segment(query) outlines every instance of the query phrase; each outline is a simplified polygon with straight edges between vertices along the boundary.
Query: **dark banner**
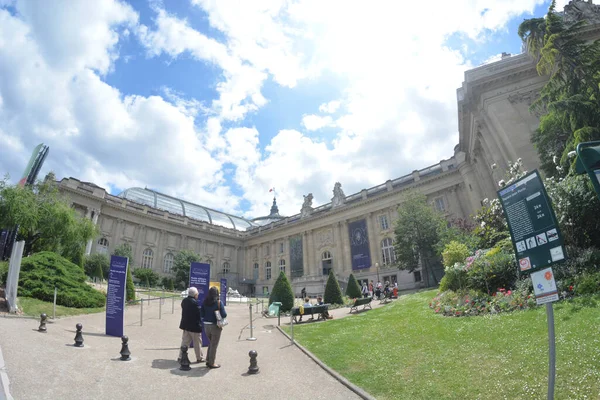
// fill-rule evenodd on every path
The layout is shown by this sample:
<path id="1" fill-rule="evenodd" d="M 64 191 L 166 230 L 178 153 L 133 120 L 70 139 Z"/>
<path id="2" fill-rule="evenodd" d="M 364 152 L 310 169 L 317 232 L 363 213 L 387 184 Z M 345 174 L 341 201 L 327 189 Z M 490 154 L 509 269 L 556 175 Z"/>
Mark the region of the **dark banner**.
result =
<path id="1" fill-rule="evenodd" d="M 222 301 L 224 305 L 228 305 L 226 304 L 227 300 L 227 294 L 228 290 L 227 283 L 227 279 L 223 278 L 221 278 L 220 281 L 220 296 Z"/>
<path id="2" fill-rule="evenodd" d="M 298 235 L 289 239 L 290 257 L 290 269 L 292 278 L 299 277 L 303 276 L 303 245 L 302 236 Z"/>
<path id="3" fill-rule="evenodd" d="M 8 242 L 9 232 L 8 230 L 0 230 L 0 261 L 4 261 L 4 255 L 7 243 Z"/>
<path id="4" fill-rule="evenodd" d="M 369 245 L 368 233 L 365 219 L 349 223 L 349 234 L 351 250 L 352 264 L 352 270 L 370 268 L 371 266 L 370 250 Z"/>
<path id="5" fill-rule="evenodd" d="M 198 291 L 198 305 L 200 306 L 204 300 L 205 296 L 208 294 L 210 277 L 210 264 L 196 262 L 192 262 L 190 268 L 190 278 L 189 287 L 195 287 Z M 207 347 L 209 343 L 208 338 L 205 333 L 205 329 L 203 329 L 202 334 L 202 347 Z"/>
<path id="6" fill-rule="evenodd" d="M 124 329 L 124 313 L 126 286 L 126 280 L 128 264 L 128 258 L 114 255 L 111 256 L 108 282 L 106 308 L 106 318 L 105 329 L 106 335 L 122 337 Z"/>

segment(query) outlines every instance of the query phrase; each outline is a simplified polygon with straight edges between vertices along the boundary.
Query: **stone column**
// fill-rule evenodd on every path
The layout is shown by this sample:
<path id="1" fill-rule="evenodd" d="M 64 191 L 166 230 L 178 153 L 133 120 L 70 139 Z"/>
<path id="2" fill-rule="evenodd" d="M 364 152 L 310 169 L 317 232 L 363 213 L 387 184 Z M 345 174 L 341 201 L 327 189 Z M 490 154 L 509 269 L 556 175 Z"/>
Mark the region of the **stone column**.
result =
<path id="1" fill-rule="evenodd" d="M 157 243 L 156 241 L 157 249 L 157 259 L 158 263 L 157 267 L 155 266 L 154 270 L 160 274 L 164 274 L 164 263 L 165 253 L 164 249 L 165 247 L 163 242 L 165 230 L 157 230 Z"/>
<path id="2" fill-rule="evenodd" d="M 308 255 L 308 236 L 307 232 L 303 232 L 302 234 L 303 244 L 302 251 L 303 249 L 303 276 L 305 277 L 310 275 L 309 270 L 309 265 L 310 261 Z"/>
<path id="3" fill-rule="evenodd" d="M 455 215 L 456 215 L 461 218 L 465 218 L 468 217 L 468 213 L 466 212 L 464 207 L 460 199 L 459 198 L 457 191 L 458 189 L 458 185 L 456 185 L 451 188 L 450 189 L 451 198 L 454 205 L 453 207 L 455 211 Z"/>
<path id="4" fill-rule="evenodd" d="M 340 229 L 340 224 L 339 222 L 332 225 L 333 244 L 333 248 L 334 266 L 335 270 L 341 272 L 347 270 L 347 265 L 345 262 L 343 254 L 341 235 Z"/>
<path id="5" fill-rule="evenodd" d="M 482 197 L 480 188 L 471 165 L 466 162 L 459 166 L 459 171 L 464 181 L 465 185 L 465 189 L 468 194 L 469 199 L 471 207 L 471 212 L 473 213 L 481 207 L 480 201 L 483 199 Z"/>
<path id="6" fill-rule="evenodd" d="M 350 244 L 348 222 L 349 221 L 345 220 L 341 224 L 340 228 L 341 234 L 340 233 L 341 238 L 343 258 L 345 266 L 344 270 L 349 272 L 352 271 L 352 261 L 350 248 Z"/>
<path id="7" fill-rule="evenodd" d="M 143 251 L 145 250 L 145 246 L 143 246 L 143 237 L 145 233 L 145 226 L 139 224 L 137 231 L 137 236 L 135 239 L 136 246 L 135 247 L 135 251 L 133 252 L 134 256 L 134 260 L 130 264 L 137 266 L 141 266 L 143 257 Z"/>
<path id="8" fill-rule="evenodd" d="M 374 266 L 377 262 L 381 265 L 379 254 L 379 236 L 377 230 L 375 229 L 375 225 L 373 221 L 374 217 L 372 212 L 367 215 L 367 224 L 369 241 L 369 245 L 371 256 L 371 266 Z"/>
<path id="9" fill-rule="evenodd" d="M 308 267 L 309 275 L 312 276 L 317 276 L 315 262 L 316 258 L 315 257 L 314 234 L 312 230 L 308 230 L 307 233 L 307 237 L 308 247 L 307 251 L 308 263 Z"/>
<path id="10" fill-rule="evenodd" d="M 95 209 L 91 209 L 91 210 L 88 208 L 86 216 L 88 218 L 90 218 L 90 214 L 93 213 L 92 220 L 94 227 L 97 223 L 99 214 L 99 210 Z M 92 244 L 93 239 L 89 239 L 86 245 L 85 255 L 89 255 L 91 254 Z"/>

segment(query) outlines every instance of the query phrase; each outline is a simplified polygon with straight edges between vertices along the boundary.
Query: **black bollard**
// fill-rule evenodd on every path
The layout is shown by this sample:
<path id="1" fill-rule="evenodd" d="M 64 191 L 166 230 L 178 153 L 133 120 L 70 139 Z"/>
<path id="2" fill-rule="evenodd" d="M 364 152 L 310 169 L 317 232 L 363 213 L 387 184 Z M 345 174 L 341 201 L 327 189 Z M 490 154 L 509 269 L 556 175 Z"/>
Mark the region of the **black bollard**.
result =
<path id="1" fill-rule="evenodd" d="M 180 363 L 180 370 L 187 371 L 191 370 L 190 363 L 188 356 L 188 346 L 184 345 L 181 348 L 182 355 Z"/>
<path id="2" fill-rule="evenodd" d="M 84 341 L 82 333 L 82 325 L 83 324 L 79 323 L 77 324 L 76 325 L 76 331 L 75 342 L 74 346 L 77 347 L 81 347 L 85 346 L 83 344 Z"/>
<path id="3" fill-rule="evenodd" d="M 46 327 L 46 323 L 47 315 L 44 313 L 43 312 L 40 316 L 41 319 L 39 328 L 38 329 L 39 333 L 40 332 L 46 333 L 47 329 Z"/>
<path id="4" fill-rule="evenodd" d="M 255 374 L 259 372 L 259 368 L 257 365 L 257 353 L 254 349 L 249 352 L 250 360 L 250 365 L 248 371 L 249 374 Z"/>
<path id="5" fill-rule="evenodd" d="M 121 339 L 122 339 L 122 347 L 120 353 L 121 355 L 120 360 L 124 361 L 128 361 L 131 360 L 130 353 L 128 345 L 128 336 L 123 335 Z"/>

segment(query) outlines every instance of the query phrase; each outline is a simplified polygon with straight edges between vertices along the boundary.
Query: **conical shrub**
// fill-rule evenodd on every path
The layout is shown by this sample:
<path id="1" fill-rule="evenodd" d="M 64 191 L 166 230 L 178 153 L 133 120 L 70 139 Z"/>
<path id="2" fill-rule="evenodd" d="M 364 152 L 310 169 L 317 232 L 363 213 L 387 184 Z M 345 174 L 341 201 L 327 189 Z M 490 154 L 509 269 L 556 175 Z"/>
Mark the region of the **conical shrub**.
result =
<path id="1" fill-rule="evenodd" d="M 324 298 L 324 302 L 330 304 L 343 304 L 343 299 L 341 290 L 332 268 L 330 271 L 325 290 Z"/>
<path id="2" fill-rule="evenodd" d="M 280 270 L 280 273 L 276 281 L 272 291 L 269 298 L 269 305 L 275 302 L 281 302 L 282 304 L 280 308 L 280 312 L 286 312 L 291 310 L 294 305 L 294 297 L 292 289 L 291 284 L 284 272 Z"/>
<path id="3" fill-rule="evenodd" d="M 356 279 L 352 273 L 351 273 L 349 277 L 347 289 L 346 287 L 346 296 L 350 298 L 359 298 L 362 296 L 361 289 Z"/>

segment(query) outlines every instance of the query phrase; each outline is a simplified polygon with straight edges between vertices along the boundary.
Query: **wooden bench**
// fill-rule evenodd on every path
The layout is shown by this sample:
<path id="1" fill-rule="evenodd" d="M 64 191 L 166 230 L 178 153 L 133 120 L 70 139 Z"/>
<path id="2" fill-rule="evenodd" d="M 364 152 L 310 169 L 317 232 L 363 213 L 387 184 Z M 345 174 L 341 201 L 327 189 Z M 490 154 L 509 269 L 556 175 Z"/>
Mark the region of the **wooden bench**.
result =
<path id="1" fill-rule="evenodd" d="M 393 297 L 393 293 L 391 290 L 381 299 L 380 300 L 380 304 L 387 304 L 387 303 L 392 301 Z"/>
<path id="2" fill-rule="evenodd" d="M 311 315 L 309 320 L 313 320 L 315 313 L 318 317 L 317 320 L 320 320 L 321 318 L 325 319 L 323 315 L 328 309 L 329 304 L 325 304 L 323 305 L 317 305 L 309 307 L 304 307 L 304 314 L 300 314 L 300 308 L 296 307 L 292 308 L 292 315 L 295 323 L 304 322 L 307 321 L 298 321 L 297 318 L 301 316 L 305 317 Z"/>
<path id="3" fill-rule="evenodd" d="M 357 298 L 354 302 L 352 306 L 351 307 L 350 312 L 351 314 L 353 310 L 358 312 L 358 307 L 362 305 L 364 311 L 367 307 L 370 309 L 372 309 L 371 305 L 372 297 L 369 297 L 365 298 Z"/>

